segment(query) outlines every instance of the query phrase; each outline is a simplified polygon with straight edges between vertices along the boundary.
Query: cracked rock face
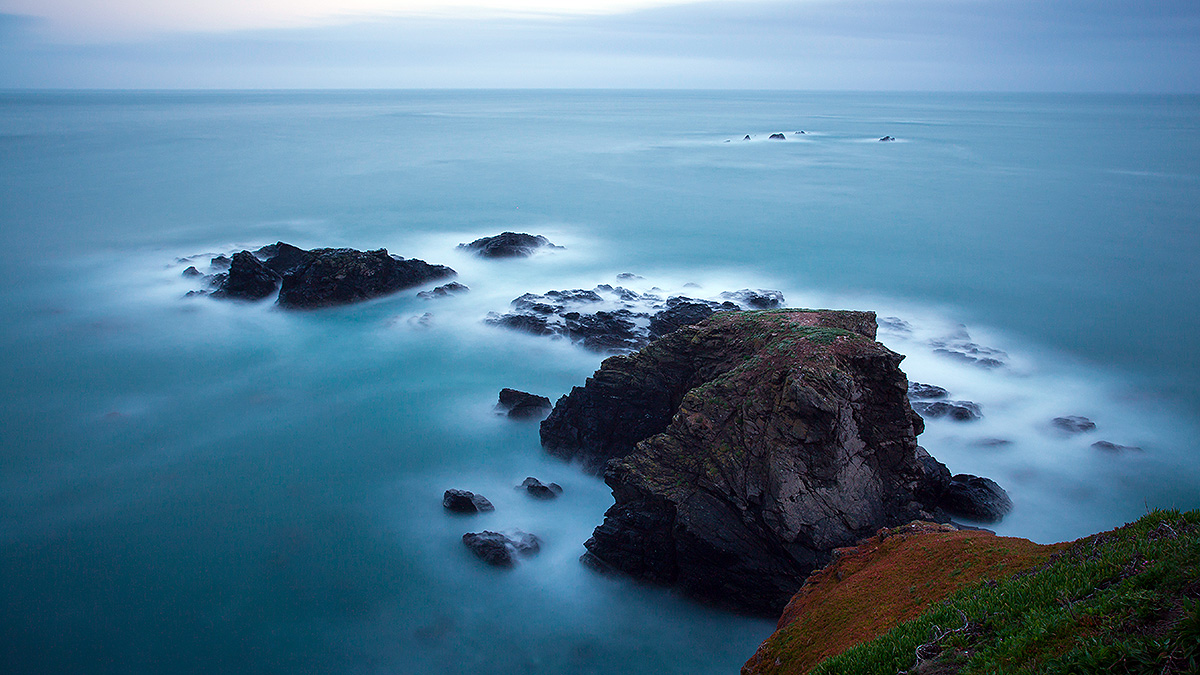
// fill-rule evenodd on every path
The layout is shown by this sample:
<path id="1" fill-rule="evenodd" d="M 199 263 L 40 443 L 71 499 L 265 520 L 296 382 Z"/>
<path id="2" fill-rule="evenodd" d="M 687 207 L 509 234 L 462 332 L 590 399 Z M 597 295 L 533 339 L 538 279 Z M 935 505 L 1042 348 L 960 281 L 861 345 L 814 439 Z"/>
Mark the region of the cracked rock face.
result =
<path id="1" fill-rule="evenodd" d="M 850 545 L 880 529 L 917 519 L 947 521 L 946 514 L 936 507 L 948 479 L 946 468 L 918 448 L 916 436 L 924 427 L 907 402 L 907 379 L 898 366 L 902 357 L 874 341 L 874 315 L 867 312 L 787 311 L 719 313 L 697 326 L 685 327 L 631 356 L 609 358 L 587 384 L 563 398 L 542 427 L 543 444 L 553 453 L 590 462 L 609 458 L 604 475 L 616 501 L 586 544 L 588 563 L 664 584 L 735 609 L 764 614 L 778 613 L 811 571 L 829 561 L 833 549 Z"/>

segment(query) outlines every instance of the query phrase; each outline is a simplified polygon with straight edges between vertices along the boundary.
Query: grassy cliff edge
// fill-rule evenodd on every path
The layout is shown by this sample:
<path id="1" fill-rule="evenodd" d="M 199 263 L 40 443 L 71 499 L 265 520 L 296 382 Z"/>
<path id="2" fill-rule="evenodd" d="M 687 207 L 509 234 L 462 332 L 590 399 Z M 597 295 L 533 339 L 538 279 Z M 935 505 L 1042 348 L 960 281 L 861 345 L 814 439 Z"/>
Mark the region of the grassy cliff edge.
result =
<path id="1" fill-rule="evenodd" d="M 744 666 L 743 675 L 771 674 L 1022 673 L 1198 673 L 1200 665 L 1200 512 L 1155 511 L 1131 524 L 1070 543 L 1042 546 L 1023 540 L 923 523 L 893 528 L 840 553 L 831 564 L 814 574 L 785 610 L 777 630 Z"/>

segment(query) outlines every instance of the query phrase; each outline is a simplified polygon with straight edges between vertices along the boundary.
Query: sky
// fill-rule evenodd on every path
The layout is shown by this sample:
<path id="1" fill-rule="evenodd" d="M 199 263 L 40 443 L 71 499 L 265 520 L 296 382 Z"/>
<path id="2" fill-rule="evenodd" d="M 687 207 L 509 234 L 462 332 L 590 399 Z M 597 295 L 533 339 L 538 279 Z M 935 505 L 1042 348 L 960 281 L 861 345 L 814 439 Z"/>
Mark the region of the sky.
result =
<path id="1" fill-rule="evenodd" d="M 0 0 L 0 89 L 51 88 L 642 88 L 1200 93 L 1200 0 L 617 0 L 260 0 Z"/>

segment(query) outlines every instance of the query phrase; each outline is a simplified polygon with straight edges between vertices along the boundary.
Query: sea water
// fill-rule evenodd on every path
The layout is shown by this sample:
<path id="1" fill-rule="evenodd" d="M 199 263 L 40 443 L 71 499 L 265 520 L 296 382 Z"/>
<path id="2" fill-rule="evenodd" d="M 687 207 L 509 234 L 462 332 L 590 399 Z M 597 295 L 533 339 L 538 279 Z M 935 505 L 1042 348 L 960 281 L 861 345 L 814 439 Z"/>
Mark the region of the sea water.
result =
<path id="1" fill-rule="evenodd" d="M 512 387 L 556 398 L 594 372 L 603 357 L 564 342 L 493 329 L 482 320 L 522 293 L 617 284 L 617 273 L 636 273 L 629 288 L 704 297 L 742 288 L 781 289 L 791 306 L 874 310 L 886 318 L 879 339 L 903 355 L 909 379 L 942 386 L 982 407 L 979 421 L 930 420 L 920 441 L 953 471 L 990 476 L 1009 490 L 1016 508 L 995 530 L 1050 543 L 1117 526 L 1156 507 L 1200 508 L 1200 234 L 1200 97 L 679 92 L 401 92 L 9 93 L 0 95 L 0 386 L 0 583 L 0 658 L 7 673 L 734 673 L 774 624 L 711 609 L 660 588 L 594 574 L 576 561 L 612 498 L 603 482 L 541 452 L 536 424 L 509 421 L 492 410 L 500 388 Z M 185 266 L 280 240 L 304 247 L 376 248 L 453 267 L 470 293 L 431 301 L 408 291 L 354 306 L 308 312 L 191 296 Z M 461 534 L 485 529 L 534 531 L 544 550 L 511 570 L 488 569 L 461 545 Z M 564 248 L 521 260 L 483 261 L 456 249 L 456 244 L 508 230 L 543 234 Z M 497 506 L 492 513 L 455 518 L 439 504 L 447 487 L 481 492 Z M 989 368 L 936 351 L 948 339 L 1002 352 L 1003 366 Z M 562 498 L 537 503 L 512 489 L 528 475 L 563 485 Z M 1087 416 L 1097 430 L 1071 436 L 1050 423 L 1064 414 Z M 1091 447 L 1100 440 L 1141 449 L 1112 453 Z"/>

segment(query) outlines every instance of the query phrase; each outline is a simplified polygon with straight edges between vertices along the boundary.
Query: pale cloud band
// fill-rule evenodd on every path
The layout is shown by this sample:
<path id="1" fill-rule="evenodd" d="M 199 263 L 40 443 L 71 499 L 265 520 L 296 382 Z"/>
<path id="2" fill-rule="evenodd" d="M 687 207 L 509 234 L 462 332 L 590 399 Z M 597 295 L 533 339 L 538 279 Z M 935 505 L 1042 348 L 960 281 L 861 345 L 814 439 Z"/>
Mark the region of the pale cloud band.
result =
<path id="1" fill-rule="evenodd" d="M 90 39 L 56 40 L 45 29 L 48 21 L 0 15 L 0 88 L 303 88 L 576 87 L 1138 92 L 1200 93 L 1200 4 L 1193 0 L 839 0 L 730 0 L 638 8 L 608 4 L 572 14 L 496 1 L 487 9 L 455 10 L 439 2 L 437 12 L 423 12 L 408 4 L 400 16 L 306 15 L 296 3 L 288 25 L 259 28 L 176 28 L 150 36 L 125 36 L 97 29 Z"/>

